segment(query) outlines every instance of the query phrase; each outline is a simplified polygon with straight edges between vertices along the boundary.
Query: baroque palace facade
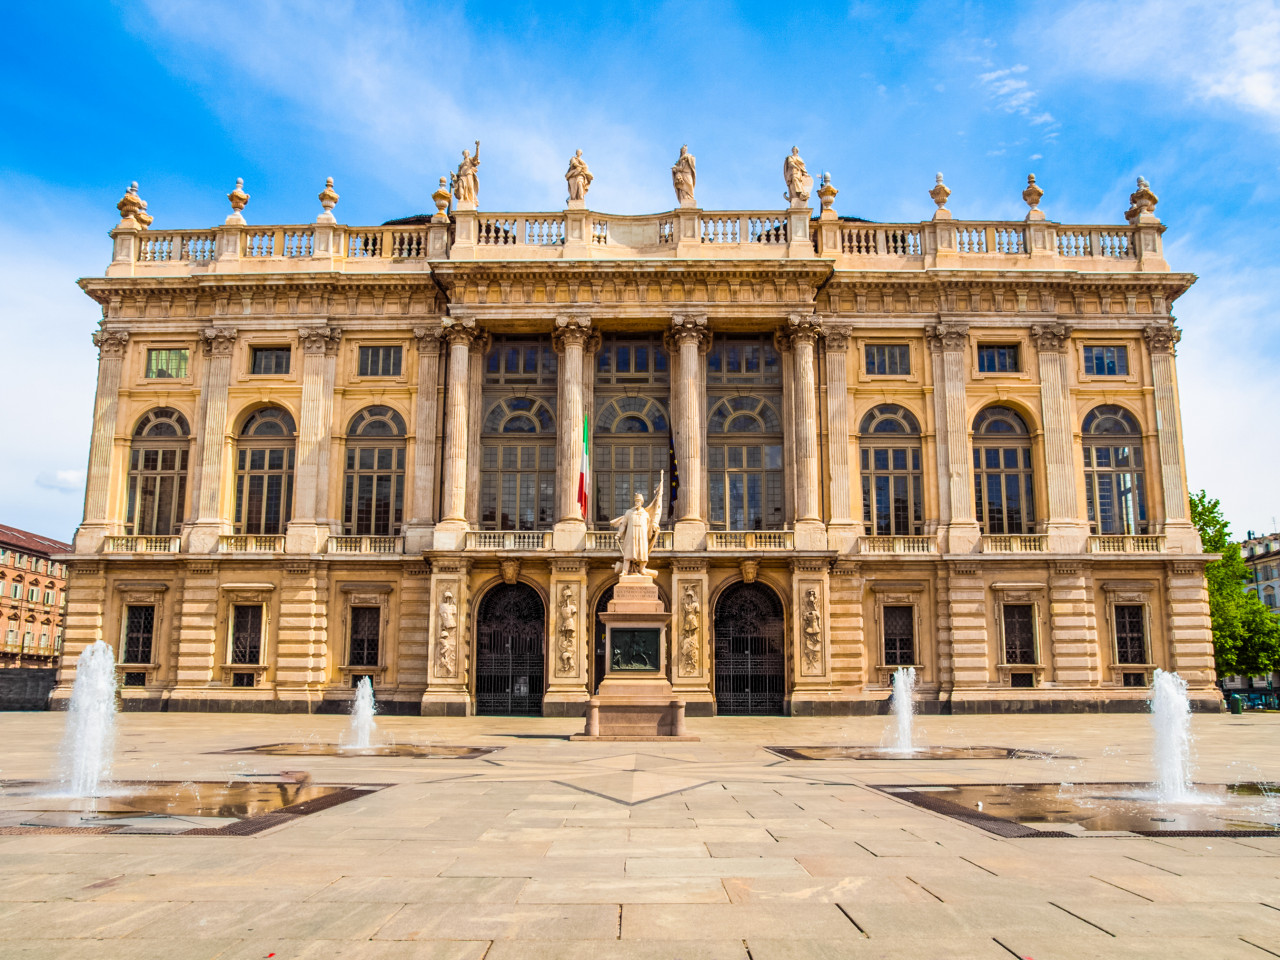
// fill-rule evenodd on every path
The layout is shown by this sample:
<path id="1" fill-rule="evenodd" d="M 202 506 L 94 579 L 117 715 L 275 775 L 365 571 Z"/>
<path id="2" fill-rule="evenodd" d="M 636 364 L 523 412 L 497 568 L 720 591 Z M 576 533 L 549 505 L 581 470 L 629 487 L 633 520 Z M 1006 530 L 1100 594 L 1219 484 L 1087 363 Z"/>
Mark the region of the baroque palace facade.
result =
<path id="1" fill-rule="evenodd" d="M 1217 705 L 1203 555 L 1188 513 L 1170 307 L 1195 279 L 1166 265 L 1155 196 L 1141 180 L 1123 226 L 1066 226 L 1045 218 L 1032 177 L 1025 221 L 953 220 L 939 174 L 932 220 L 890 225 L 839 217 L 825 176 L 815 217 L 791 156 L 787 174 L 791 205 L 782 211 L 704 212 L 676 169 L 677 209 L 652 216 L 608 216 L 586 208 L 584 179 L 560 213 L 490 213 L 476 209 L 474 164 L 434 195 L 437 213 L 367 228 L 338 224 L 331 181 L 313 224 L 251 227 L 239 183 L 225 225 L 203 230 L 155 230 L 134 185 L 122 200 L 107 274 L 80 282 L 104 310 L 86 504 L 70 563 L 65 665 L 55 700 L 68 697 L 77 652 L 100 637 L 117 648 L 126 706 L 134 709 L 339 710 L 359 678 L 370 676 L 383 711 L 580 715 L 604 673 L 600 612 L 611 598 L 617 552 L 609 522 L 666 478 L 666 507 L 651 562 L 672 618 L 665 664 L 690 713 L 848 714 L 882 710 L 893 669 L 915 666 L 920 698 L 939 711 L 1139 709 L 1156 667 L 1179 671 L 1202 706 Z"/>

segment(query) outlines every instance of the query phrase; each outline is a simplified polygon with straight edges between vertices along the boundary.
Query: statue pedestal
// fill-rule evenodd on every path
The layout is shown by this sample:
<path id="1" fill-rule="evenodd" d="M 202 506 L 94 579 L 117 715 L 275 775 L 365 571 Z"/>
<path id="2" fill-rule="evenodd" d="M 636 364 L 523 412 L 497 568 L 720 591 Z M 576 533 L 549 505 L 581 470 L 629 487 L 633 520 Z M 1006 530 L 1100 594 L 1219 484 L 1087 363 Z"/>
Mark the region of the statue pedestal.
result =
<path id="1" fill-rule="evenodd" d="M 621 577 L 614 589 L 614 597 L 600 617 L 606 628 L 606 674 L 600 685 L 598 695 L 589 701 L 585 732 L 572 739 L 631 740 L 698 740 L 686 735 L 684 729 L 684 701 L 674 698 L 666 666 L 667 632 L 671 620 L 652 578 L 636 574 L 628 574 Z"/>

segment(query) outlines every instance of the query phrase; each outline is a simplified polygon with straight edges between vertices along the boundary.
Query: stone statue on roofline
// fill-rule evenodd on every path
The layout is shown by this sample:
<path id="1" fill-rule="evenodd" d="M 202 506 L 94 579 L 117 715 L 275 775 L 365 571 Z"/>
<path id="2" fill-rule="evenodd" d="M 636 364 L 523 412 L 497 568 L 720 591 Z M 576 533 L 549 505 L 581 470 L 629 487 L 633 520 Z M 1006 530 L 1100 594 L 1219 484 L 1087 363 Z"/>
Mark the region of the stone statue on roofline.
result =
<path id="1" fill-rule="evenodd" d="M 633 507 L 620 517 L 610 521 L 611 526 L 617 528 L 616 539 L 622 554 L 621 560 L 614 565 L 614 570 L 621 575 L 634 574 L 651 577 L 657 574 L 646 566 L 651 551 L 658 538 L 662 507 L 664 476 L 662 472 L 652 500 L 646 507 L 642 493 L 635 494 Z"/>
<path id="2" fill-rule="evenodd" d="M 462 153 L 463 158 L 458 167 L 456 173 L 452 174 L 450 185 L 454 196 L 458 201 L 460 205 L 465 204 L 473 208 L 477 202 L 478 192 L 479 140 L 475 144 L 475 155 L 471 155 L 465 148 Z"/>
<path id="3" fill-rule="evenodd" d="M 672 180 L 678 203 L 682 207 L 695 207 L 694 190 L 696 184 L 696 161 L 694 156 L 689 153 L 687 145 L 682 145 L 678 159 L 672 168 Z"/>
<path id="4" fill-rule="evenodd" d="M 585 196 L 594 178 L 590 172 L 587 163 L 582 157 L 582 150 L 578 149 L 570 160 L 568 169 L 565 176 L 568 186 L 568 200 L 573 201 L 585 201 Z"/>
<path id="5" fill-rule="evenodd" d="M 805 163 L 798 153 L 798 147 L 793 146 L 791 153 L 785 158 L 783 171 L 784 179 L 787 185 L 786 199 L 793 205 L 802 204 L 808 201 L 812 187 L 813 179 L 807 172 Z"/>

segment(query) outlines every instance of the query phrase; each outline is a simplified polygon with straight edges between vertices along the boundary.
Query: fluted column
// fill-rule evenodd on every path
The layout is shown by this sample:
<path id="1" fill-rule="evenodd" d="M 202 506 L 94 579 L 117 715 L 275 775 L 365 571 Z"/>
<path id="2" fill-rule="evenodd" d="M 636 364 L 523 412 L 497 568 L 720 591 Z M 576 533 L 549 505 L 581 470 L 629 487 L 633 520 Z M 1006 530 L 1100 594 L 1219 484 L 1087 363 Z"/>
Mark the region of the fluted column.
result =
<path id="1" fill-rule="evenodd" d="M 586 521 L 578 497 L 578 491 L 584 416 L 584 345 L 591 332 L 591 319 L 584 316 L 558 316 L 552 343 L 560 357 L 558 368 L 559 408 L 557 412 L 557 521 L 555 529 L 555 549 L 560 550 L 581 549 L 585 538 Z"/>
<path id="2" fill-rule="evenodd" d="M 286 549 L 290 552 L 313 553 L 321 549 L 328 532 L 327 525 L 318 522 L 328 514 L 327 454 L 332 432 L 333 378 L 328 373 L 331 358 L 335 358 L 342 331 L 337 326 L 299 328 L 298 334 L 303 356 L 302 381 L 302 402 L 299 427 L 296 478 L 292 516 L 287 529 Z"/>
<path id="3" fill-rule="evenodd" d="M 1156 424 L 1162 494 L 1165 522 L 1165 532 L 1170 547 L 1181 546 L 1183 552 L 1197 552 L 1201 550 L 1199 538 L 1190 524 L 1188 498 L 1183 467 L 1181 429 L 1175 363 L 1176 346 L 1182 334 L 1174 324 L 1150 324 L 1143 331 L 1150 356 L 1157 420 Z"/>
<path id="4" fill-rule="evenodd" d="M 850 430 L 848 419 L 847 345 L 848 339 L 846 332 L 828 327 L 824 338 L 827 384 L 827 412 L 831 509 L 830 532 L 838 542 L 831 542 L 831 548 L 847 553 L 853 546 L 855 530 L 849 456 Z"/>
<path id="5" fill-rule="evenodd" d="M 441 521 L 437 526 L 437 548 L 448 549 L 460 546 L 467 530 L 466 509 L 468 426 L 470 403 L 470 347 L 480 332 L 472 319 L 447 318 L 442 325 L 448 344 L 448 364 L 445 403 L 445 420 Z M 447 534 L 447 545 L 438 541 Z"/>
<path id="6" fill-rule="evenodd" d="M 1070 343 L 1071 327 L 1062 323 L 1033 324 L 1031 332 L 1038 354 L 1047 485 L 1047 529 L 1050 552 L 1082 553 L 1086 546 L 1087 528 L 1079 516 L 1077 494 L 1073 436 L 1074 430 L 1067 367 L 1067 353 Z"/>
<path id="7" fill-rule="evenodd" d="M 99 366 L 94 411 L 93 429 L 88 466 L 83 521 L 75 536 L 75 551 L 82 553 L 97 552 L 110 529 L 108 518 L 111 462 L 117 425 L 119 393 L 125 354 L 129 335 L 128 331 L 100 331 L 93 334 L 93 342 L 99 349 Z"/>
<path id="8" fill-rule="evenodd" d="M 930 347 L 938 358 L 935 369 L 941 376 L 940 382 L 935 383 L 935 400 L 939 433 L 945 435 L 946 482 L 939 494 L 946 499 L 948 509 L 948 538 L 945 548 L 948 553 L 970 553 L 979 541 L 979 528 L 975 519 L 972 489 L 972 470 L 966 406 L 964 354 L 968 339 L 968 325 L 946 322 L 931 326 L 926 335 Z"/>
<path id="9" fill-rule="evenodd" d="M 435 511 L 438 388 L 442 341 L 439 327 L 416 327 L 414 332 L 418 356 L 417 387 L 414 422 L 414 446 L 411 517 L 405 525 L 406 553 L 417 553 L 431 547 L 431 529 L 434 525 Z"/>
<path id="10" fill-rule="evenodd" d="M 827 549 L 825 526 L 823 522 L 817 432 L 817 398 L 815 352 L 817 342 L 823 333 L 821 321 L 813 316 L 794 314 L 789 317 L 786 332 L 791 344 L 794 369 L 793 418 L 788 425 L 793 439 L 796 462 L 796 546 L 800 549 Z"/>
<path id="11" fill-rule="evenodd" d="M 201 390 L 202 432 L 200 439 L 199 490 L 195 506 L 195 518 L 188 532 L 187 551 L 199 553 L 212 552 L 217 549 L 218 536 L 227 530 L 228 522 L 224 517 L 222 480 L 228 444 L 227 426 L 229 381 L 237 331 L 231 327 L 210 327 L 200 331 L 205 361 Z"/>
<path id="12" fill-rule="evenodd" d="M 673 430 L 680 486 L 677 504 L 678 514 L 675 532 L 675 549 L 696 550 L 702 548 L 706 530 L 705 511 L 702 504 L 703 476 L 702 451 L 705 428 L 704 421 L 705 398 L 699 389 L 702 352 L 710 336 L 705 315 L 680 315 L 673 317 L 669 338 L 678 360 L 674 374 Z"/>

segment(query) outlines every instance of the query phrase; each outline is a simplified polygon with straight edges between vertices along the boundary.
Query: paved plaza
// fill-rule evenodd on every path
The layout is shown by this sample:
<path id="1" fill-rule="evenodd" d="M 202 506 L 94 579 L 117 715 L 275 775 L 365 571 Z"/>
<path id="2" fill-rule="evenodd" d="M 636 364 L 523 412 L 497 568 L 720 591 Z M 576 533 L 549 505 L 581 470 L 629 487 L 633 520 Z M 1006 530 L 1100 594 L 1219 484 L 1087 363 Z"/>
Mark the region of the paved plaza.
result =
<path id="1" fill-rule="evenodd" d="M 316 783 L 387 785 L 383 789 L 251 836 L 173 836 L 0 833 L 0 956 L 7 958 L 206 960 L 277 958 L 512 960 L 899 958 L 1086 960 L 1093 958 L 1261 958 L 1280 955 L 1280 838 L 1106 836 L 1006 839 L 872 790 L 873 784 L 1128 781 L 1149 779 L 1150 723 L 1141 715 L 1057 715 L 921 718 L 922 739 L 931 744 L 1016 746 L 1062 754 L 1054 760 L 784 761 L 764 745 L 879 744 L 888 719 L 719 718 L 688 721 L 700 743 L 569 742 L 581 720 L 380 718 L 379 734 L 399 741 L 502 748 L 478 759 L 232 755 L 230 749 L 290 741 L 339 740 L 346 718 L 254 715 L 127 714 L 120 717 L 116 778 L 214 781 L 240 775 L 308 771 Z M 1196 716 L 1198 780 L 1280 780 L 1280 716 Z M 64 717 L 47 714 L 0 714 L 0 778 L 9 781 L 50 777 Z"/>

